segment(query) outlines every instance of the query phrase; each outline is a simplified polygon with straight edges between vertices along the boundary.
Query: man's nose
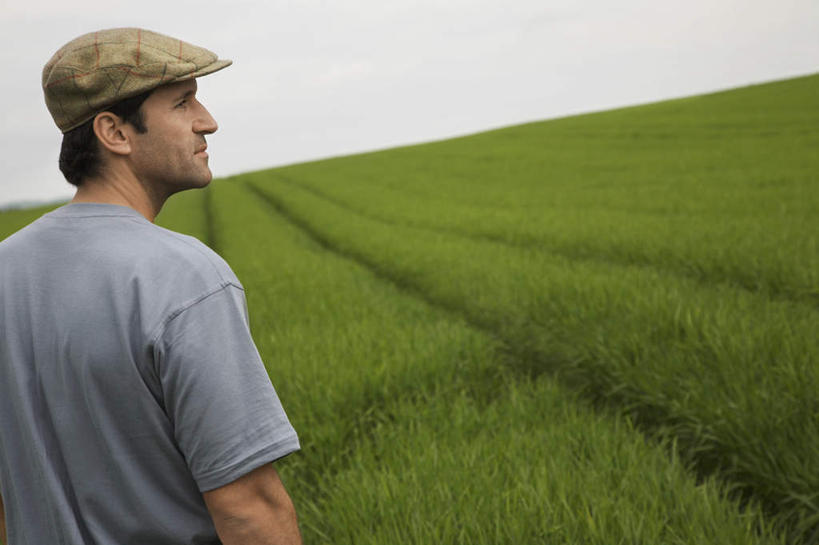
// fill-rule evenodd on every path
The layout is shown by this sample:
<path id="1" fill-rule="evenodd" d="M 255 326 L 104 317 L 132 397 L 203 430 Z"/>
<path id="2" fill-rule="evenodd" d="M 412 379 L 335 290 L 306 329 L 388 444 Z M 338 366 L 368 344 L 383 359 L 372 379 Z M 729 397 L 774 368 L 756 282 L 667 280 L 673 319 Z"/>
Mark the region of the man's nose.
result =
<path id="1" fill-rule="evenodd" d="M 198 134 L 212 134 L 218 130 L 218 125 L 215 120 L 204 106 L 200 104 L 200 110 L 199 114 L 194 122 L 193 130 Z"/>

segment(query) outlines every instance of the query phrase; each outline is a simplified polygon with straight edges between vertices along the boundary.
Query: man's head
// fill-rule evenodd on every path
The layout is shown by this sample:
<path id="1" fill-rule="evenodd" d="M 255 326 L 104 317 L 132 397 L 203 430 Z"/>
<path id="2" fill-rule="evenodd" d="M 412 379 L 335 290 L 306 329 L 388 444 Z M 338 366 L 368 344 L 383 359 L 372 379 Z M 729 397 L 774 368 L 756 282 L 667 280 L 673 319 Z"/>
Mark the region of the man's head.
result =
<path id="1" fill-rule="evenodd" d="M 221 60 L 210 51 L 160 34 L 137 28 L 122 28 L 94 32 L 76 38 L 57 51 L 44 68 L 42 81 L 47 107 L 64 135 L 59 165 L 69 183 L 79 186 L 86 180 L 100 175 L 106 158 L 125 159 L 129 166 L 148 169 L 138 174 L 158 183 L 204 185 L 210 180 L 206 154 L 197 152 L 204 144 L 204 135 L 216 131 L 216 122 L 195 98 L 196 78 L 214 72 L 231 64 L 230 60 Z M 186 92 L 186 101 L 172 106 L 168 103 Z M 186 171 L 195 178 L 187 182 L 177 178 Z M 184 151 L 192 148 L 191 154 L 183 161 Z M 159 172 L 163 166 L 169 172 Z"/>

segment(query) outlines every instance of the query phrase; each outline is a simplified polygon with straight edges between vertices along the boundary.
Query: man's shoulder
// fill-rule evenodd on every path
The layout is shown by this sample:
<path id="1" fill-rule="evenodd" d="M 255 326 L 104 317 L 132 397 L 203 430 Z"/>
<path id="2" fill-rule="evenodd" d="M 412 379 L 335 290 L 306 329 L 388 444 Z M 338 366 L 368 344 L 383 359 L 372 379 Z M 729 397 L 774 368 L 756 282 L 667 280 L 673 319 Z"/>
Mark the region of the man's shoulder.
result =
<path id="1" fill-rule="evenodd" d="M 147 321 L 152 324 L 158 324 L 199 300 L 230 286 L 243 289 L 242 285 L 228 264 L 214 251 L 195 237 L 175 232 L 148 222 L 136 222 L 126 233 L 118 233 L 113 246 L 107 243 L 105 247 L 117 255 L 96 254 L 102 258 L 100 275 L 105 278 L 104 282 L 116 284 L 122 290 L 136 297 Z"/>

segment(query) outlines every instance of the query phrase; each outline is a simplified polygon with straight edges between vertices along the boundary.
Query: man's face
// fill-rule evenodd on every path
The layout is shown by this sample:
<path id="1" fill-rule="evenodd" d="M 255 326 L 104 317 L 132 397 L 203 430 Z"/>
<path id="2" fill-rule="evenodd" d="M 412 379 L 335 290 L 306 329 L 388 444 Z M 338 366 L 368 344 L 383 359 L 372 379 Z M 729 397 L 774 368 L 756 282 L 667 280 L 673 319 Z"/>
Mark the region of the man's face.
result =
<path id="1" fill-rule="evenodd" d="M 131 162 L 137 177 L 155 191 L 166 197 L 181 190 L 204 187 L 211 181 L 212 175 L 208 165 L 208 155 L 205 151 L 205 135 L 215 132 L 218 126 L 207 110 L 195 97 L 197 86 L 196 79 L 163 85 L 153 91 L 141 106 L 146 132 L 142 134 L 131 130 L 132 142 Z"/>

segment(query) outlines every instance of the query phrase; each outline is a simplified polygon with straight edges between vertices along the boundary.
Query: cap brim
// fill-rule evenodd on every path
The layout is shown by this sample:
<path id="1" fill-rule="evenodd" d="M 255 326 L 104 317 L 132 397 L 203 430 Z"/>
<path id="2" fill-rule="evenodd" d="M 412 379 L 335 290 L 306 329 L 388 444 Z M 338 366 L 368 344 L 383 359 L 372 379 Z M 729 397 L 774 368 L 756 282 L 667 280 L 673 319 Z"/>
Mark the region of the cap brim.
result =
<path id="1" fill-rule="evenodd" d="M 219 59 L 208 65 L 199 69 L 192 73 L 184 77 L 178 79 L 185 79 L 196 78 L 204 76 L 213 73 L 222 69 L 232 64 L 232 60 L 223 59 Z"/>

